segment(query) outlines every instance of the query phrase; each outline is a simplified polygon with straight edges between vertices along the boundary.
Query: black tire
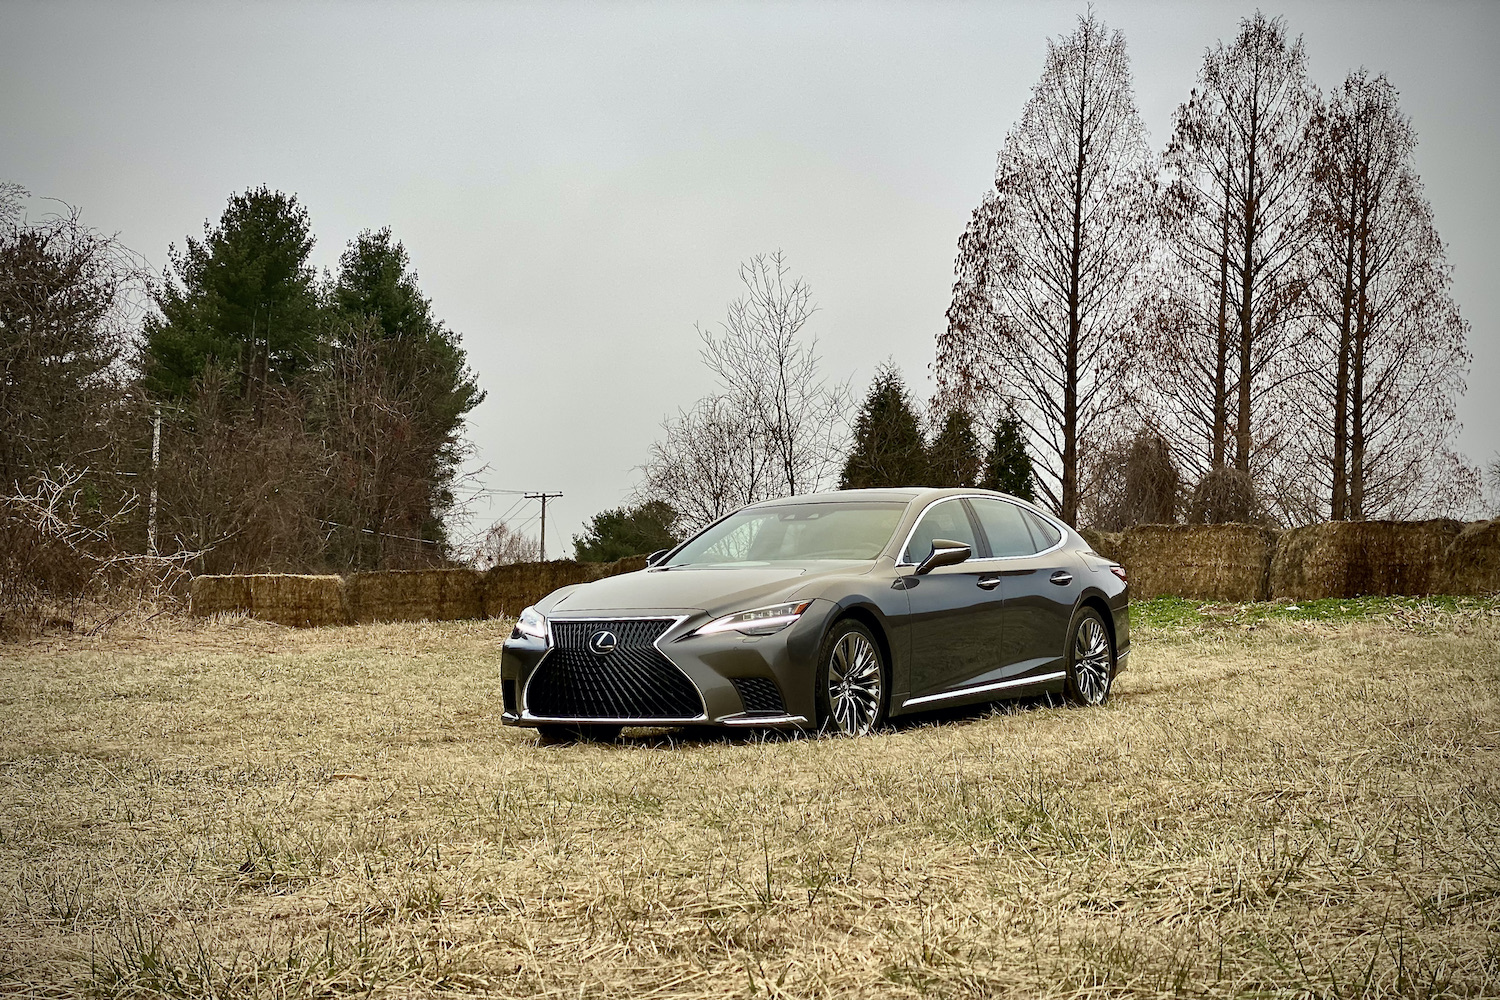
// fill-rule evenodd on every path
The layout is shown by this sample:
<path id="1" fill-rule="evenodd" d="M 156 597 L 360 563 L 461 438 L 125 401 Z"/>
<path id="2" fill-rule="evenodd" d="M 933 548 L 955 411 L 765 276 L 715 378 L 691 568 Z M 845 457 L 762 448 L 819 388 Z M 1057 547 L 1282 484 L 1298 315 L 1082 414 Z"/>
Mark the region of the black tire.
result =
<path id="1" fill-rule="evenodd" d="M 835 624 L 820 649 L 815 681 L 815 700 L 819 730 L 832 734 L 851 736 L 870 735 L 884 724 L 888 713 L 889 671 L 876 638 L 866 626 L 853 619 L 845 619 Z"/>
<path id="2" fill-rule="evenodd" d="M 1106 623 L 1098 611 L 1086 606 L 1077 613 L 1070 629 L 1065 650 L 1066 667 L 1065 690 L 1068 700 L 1075 705 L 1092 706 L 1103 704 L 1107 699 L 1111 689 L 1115 663 L 1113 641 Z"/>
<path id="3" fill-rule="evenodd" d="M 542 724 L 537 727 L 539 742 L 544 745 L 553 745 L 592 742 L 610 743 L 618 739 L 623 727 L 619 725 L 601 724 Z"/>

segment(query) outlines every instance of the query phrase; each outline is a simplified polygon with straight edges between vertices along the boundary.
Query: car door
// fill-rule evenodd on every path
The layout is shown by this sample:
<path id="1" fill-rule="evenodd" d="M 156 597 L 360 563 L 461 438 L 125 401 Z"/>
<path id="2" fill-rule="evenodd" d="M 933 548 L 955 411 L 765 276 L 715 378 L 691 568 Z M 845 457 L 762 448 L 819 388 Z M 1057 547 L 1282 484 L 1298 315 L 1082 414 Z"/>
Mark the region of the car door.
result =
<path id="1" fill-rule="evenodd" d="M 998 677 L 1009 680 L 1059 671 L 1072 611 L 1082 587 L 1062 545 L 1062 531 L 1033 512 L 1011 502 L 994 498 L 975 497 L 969 502 L 988 541 L 992 558 L 983 567 L 1000 578 L 997 588 L 1001 602 L 999 640 L 996 650 Z"/>
<path id="2" fill-rule="evenodd" d="M 914 698 L 945 691 L 989 670 L 993 661 L 993 639 L 1000 609 L 991 599 L 991 593 L 979 585 L 983 573 L 976 560 L 935 569 L 919 577 L 914 569 L 931 550 L 933 539 L 947 539 L 969 545 L 978 557 L 983 553 L 969 513 L 961 498 L 948 498 L 931 504 L 916 524 L 898 561 L 909 601 L 910 667 L 908 696 Z"/>

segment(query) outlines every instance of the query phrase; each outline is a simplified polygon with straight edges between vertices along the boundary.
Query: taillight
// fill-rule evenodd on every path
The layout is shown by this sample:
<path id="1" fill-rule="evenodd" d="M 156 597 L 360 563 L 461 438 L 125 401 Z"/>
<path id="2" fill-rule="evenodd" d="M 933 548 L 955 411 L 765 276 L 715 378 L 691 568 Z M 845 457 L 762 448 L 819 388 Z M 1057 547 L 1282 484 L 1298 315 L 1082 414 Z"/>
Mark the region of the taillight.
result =
<path id="1" fill-rule="evenodd" d="M 1110 566 L 1110 571 L 1123 583 L 1128 583 L 1126 571 L 1124 567 L 1118 564 L 1114 564 Z"/>

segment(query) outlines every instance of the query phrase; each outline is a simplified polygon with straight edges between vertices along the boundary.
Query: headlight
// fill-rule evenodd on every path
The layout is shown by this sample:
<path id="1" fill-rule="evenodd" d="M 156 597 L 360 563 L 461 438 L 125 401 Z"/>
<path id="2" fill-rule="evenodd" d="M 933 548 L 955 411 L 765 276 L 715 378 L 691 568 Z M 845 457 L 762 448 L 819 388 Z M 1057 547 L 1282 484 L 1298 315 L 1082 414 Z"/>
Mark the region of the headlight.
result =
<path id="1" fill-rule="evenodd" d="M 774 633 L 793 623 L 812 604 L 811 600 L 763 607 L 721 617 L 697 629 L 693 634 L 703 635 L 734 631 L 750 635 L 765 635 Z"/>
<path id="2" fill-rule="evenodd" d="M 533 606 L 529 606 L 521 612 L 510 638 L 519 639 L 524 637 L 547 641 L 548 633 L 546 620 Z"/>

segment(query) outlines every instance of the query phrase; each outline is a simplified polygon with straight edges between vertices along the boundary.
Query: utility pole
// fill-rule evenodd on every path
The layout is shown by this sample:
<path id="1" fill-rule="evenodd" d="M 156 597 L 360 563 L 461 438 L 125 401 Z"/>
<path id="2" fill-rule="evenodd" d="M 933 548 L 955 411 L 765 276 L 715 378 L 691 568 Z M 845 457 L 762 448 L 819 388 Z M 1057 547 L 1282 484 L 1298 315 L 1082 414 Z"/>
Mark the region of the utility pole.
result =
<path id="1" fill-rule="evenodd" d="M 148 513 L 148 555 L 155 557 L 158 553 L 157 542 L 158 479 L 161 427 L 161 407 L 159 403 L 155 405 L 152 453 L 152 474 Z"/>
<path id="2" fill-rule="evenodd" d="M 540 561 L 546 561 L 545 538 L 547 503 L 549 499 L 563 497 L 562 493 L 535 492 L 537 493 L 528 493 L 523 496 L 527 499 L 539 499 L 541 503 L 540 540 Z"/>

